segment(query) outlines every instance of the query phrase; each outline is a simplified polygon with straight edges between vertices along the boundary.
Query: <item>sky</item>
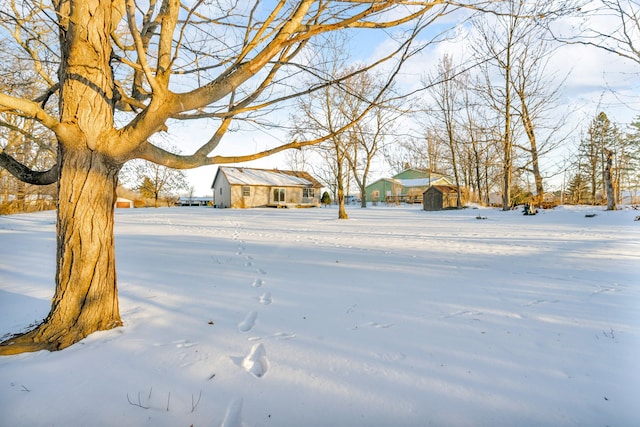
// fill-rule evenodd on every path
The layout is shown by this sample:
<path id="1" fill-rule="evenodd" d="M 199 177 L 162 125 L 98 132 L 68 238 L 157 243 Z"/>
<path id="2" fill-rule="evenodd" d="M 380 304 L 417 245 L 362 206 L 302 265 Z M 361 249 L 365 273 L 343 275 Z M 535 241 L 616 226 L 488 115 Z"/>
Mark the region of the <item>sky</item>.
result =
<path id="1" fill-rule="evenodd" d="M 550 62 L 549 71 L 554 73 L 558 82 L 563 79 L 559 110 L 569 115 L 567 128 L 575 130 L 563 149 L 556 152 L 555 156 L 546 159 L 550 169 L 563 158 L 568 157 L 591 120 L 601 111 L 605 111 L 611 120 L 624 126 L 640 113 L 640 81 L 637 77 L 640 70 L 640 65 L 629 60 L 593 47 L 574 45 L 563 45 L 555 52 Z M 464 45 L 465 29 L 460 29 L 457 38 L 429 46 L 409 61 L 398 78 L 399 87 L 409 91 L 419 88 L 421 79 L 425 74 L 433 71 L 439 59 L 446 53 L 463 63 L 469 51 Z M 275 128 L 263 129 L 253 125 L 245 125 L 240 131 L 227 133 L 215 154 L 228 155 L 246 154 L 272 147 L 291 140 L 287 130 Z M 369 60 L 389 51 L 393 42 L 384 32 L 355 34 L 349 46 L 353 61 Z M 213 131 L 204 123 L 171 126 L 168 138 L 181 144 L 183 153 L 195 148 L 207 140 Z M 211 194 L 210 187 L 218 166 L 207 166 L 186 172 L 190 185 L 195 189 L 195 195 L 206 196 Z M 285 153 L 240 165 L 248 167 L 288 169 Z M 439 30 L 460 19 L 459 13 L 447 17 L 424 37 L 433 36 L 435 28 Z M 372 173 L 370 181 L 392 174 L 383 162 Z M 279 112 L 278 120 L 285 125 L 289 124 L 288 112 Z M 607 26 L 607 21 L 598 21 L 596 25 Z"/>

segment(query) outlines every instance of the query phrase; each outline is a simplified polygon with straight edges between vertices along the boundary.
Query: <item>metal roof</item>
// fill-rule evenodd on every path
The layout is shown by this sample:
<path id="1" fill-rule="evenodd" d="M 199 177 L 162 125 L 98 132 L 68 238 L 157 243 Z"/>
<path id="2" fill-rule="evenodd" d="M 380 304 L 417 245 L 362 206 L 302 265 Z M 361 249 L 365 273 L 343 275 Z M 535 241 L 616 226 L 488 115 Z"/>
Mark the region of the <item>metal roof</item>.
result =
<path id="1" fill-rule="evenodd" d="M 223 173 L 231 185 L 253 185 L 270 186 L 293 187 L 320 187 L 321 185 L 310 175 L 306 172 L 271 170 L 231 167 L 219 167 L 219 172 Z"/>

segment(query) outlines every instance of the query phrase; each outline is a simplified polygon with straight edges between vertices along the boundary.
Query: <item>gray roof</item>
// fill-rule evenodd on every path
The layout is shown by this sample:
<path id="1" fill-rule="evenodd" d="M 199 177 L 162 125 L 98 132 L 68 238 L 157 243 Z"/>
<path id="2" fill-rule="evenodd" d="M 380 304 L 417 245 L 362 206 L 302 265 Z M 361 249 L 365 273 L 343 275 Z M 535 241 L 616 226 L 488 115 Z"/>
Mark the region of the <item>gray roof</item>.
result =
<path id="1" fill-rule="evenodd" d="M 298 187 L 319 186 L 318 182 L 307 173 L 302 172 L 256 169 L 248 168 L 226 167 L 219 167 L 219 172 L 223 172 L 231 185 L 252 185 L 271 186 L 294 187 Z"/>

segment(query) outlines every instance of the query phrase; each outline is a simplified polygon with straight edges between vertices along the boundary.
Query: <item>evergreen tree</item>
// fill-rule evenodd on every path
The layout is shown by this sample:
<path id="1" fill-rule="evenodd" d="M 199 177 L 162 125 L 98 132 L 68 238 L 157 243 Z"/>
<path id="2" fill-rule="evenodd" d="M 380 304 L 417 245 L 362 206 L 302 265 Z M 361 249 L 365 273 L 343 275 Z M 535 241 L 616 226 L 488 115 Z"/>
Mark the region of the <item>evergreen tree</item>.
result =
<path id="1" fill-rule="evenodd" d="M 589 195 L 589 186 L 588 181 L 581 172 L 577 172 L 570 180 L 567 189 L 567 195 L 569 198 L 570 203 L 577 204 L 582 203 L 588 199 Z"/>
<path id="2" fill-rule="evenodd" d="M 331 198 L 328 192 L 326 190 L 322 195 L 321 199 L 321 203 L 322 203 L 325 205 L 329 205 L 331 202 Z"/>
<path id="3" fill-rule="evenodd" d="M 602 198 L 606 190 L 605 187 L 606 150 L 617 146 L 617 129 L 611 122 L 604 112 L 600 112 L 591 122 L 587 131 L 587 136 L 582 140 L 579 151 L 580 163 L 585 166 L 582 171 L 589 183 L 590 195 L 589 203 L 596 204 Z M 613 185 L 613 178 L 610 180 L 609 185 Z"/>

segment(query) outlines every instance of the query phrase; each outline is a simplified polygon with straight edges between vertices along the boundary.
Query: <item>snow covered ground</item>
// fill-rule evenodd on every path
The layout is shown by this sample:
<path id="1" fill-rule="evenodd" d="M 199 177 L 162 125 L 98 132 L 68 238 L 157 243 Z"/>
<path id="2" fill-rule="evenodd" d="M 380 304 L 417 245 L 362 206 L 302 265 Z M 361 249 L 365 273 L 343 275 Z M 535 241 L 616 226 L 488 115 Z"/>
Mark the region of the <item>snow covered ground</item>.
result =
<path id="1" fill-rule="evenodd" d="M 640 426 L 640 225 L 633 210 L 611 212 L 589 207 L 561 207 L 530 216 L 486 208 L 426 213 L 417 207 L 349 207 L 350 220 L 339 222 L 335 208 L 297 210 L 182 208 L 119 210 L 115 213 L 120 307 L 125 327 L 92 335 L 80 343 L 57 353 L 43 352 L 0 358 L 0 426 L 185 426 Z M 53 212 L 0 217 L 0 336 L 23 329 L 47 315 L 53 290 L 55 242 Z"/>

